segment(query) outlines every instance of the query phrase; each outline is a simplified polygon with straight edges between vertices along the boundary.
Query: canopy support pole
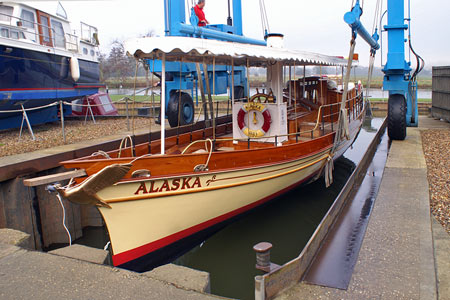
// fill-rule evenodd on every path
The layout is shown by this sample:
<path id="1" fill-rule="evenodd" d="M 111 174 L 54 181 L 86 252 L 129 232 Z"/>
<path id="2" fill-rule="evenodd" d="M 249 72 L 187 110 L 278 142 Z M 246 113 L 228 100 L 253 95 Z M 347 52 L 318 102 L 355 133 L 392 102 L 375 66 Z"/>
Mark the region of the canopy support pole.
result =
<path id="1" fill-rule="evenodd" d="M 208 98 L 209 108 L 211 120 L 214 119 L 214 109 L 213 102 L 211 94 L 211 90 L 209 78 L 208 69 L 207 65 L 205 61 L 203 61 L 203 73 L 204 73 L 206 89 Z M 214 78 L 213 79 L 214 81 Z"/>
<path id="2" fill-rule="evenodd" d="M 301 97 L 302 99 L 305 98 L 306 86 L 306 65 L 304 65 L 303 68 L 303 86 L 302 97 Z"/>
<path id="3" fill-rule="evenodd" d="M 202 75 L 200 65 L 199 63 L 196 63 L 196 68 L 197 76 L 198 86 L 200 90 L 202 101 L 203 108 L 204 114 L 204 119 L 206 125 L 206 120 L 208 119 L 208 115 L 207 106 L 204 88 Z"/>
<path id="4" fill-rule="evenodd" d="M 165 155 L 165 121 L 166 95 L 165 91 L 166 89 L 166 71 L 165 73 L 166 65 L 166 57 L 164 52 L 162 55 L 162 62 L 161 83 L 161 109 L 160 107 L 161 113 L 161 155 Z"/>
<path id="5" fill-rule="evenodd" d="M 231 80 L 232 84 L 231 91 L 231 95 L 232 105 L 234 105 L 235 98 L 234 89 L 235 89 L 234 84 L 235 86 L 234 77 L 234 59 L 232 56 L 231 61 Z"/>
<path id="6" fill-rule="evenodd" d="M 291 69 L 291 63 L 289 63 L 289 106 L 291 106 L 292 102 L 292 86 Z"/>

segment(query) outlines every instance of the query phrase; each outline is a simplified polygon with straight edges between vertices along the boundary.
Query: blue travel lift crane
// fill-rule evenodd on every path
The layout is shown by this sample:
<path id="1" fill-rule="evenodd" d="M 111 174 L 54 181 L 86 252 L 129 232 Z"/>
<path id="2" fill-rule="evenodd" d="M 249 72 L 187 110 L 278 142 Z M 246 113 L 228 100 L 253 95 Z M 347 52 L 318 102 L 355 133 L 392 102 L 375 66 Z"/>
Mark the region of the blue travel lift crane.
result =
<path id="1" fill-rule="evenodd" d="M 242 15 L 242 11 L 241 0 L 232 0 L 232 4 L 228 1 L 228 15 L 227 24 L 217 24 L 207 25 L 203 27 L 198 26 L 198 19 L 192 6 L 191 10 L 191 14 L 189 18 L 189 25 L 186 21 L 186 0 L 164 0 L 165 22 L 165 36 L 176 36 L 211 39 L 241 43 L 260 45 L 266 45 L 266 41 L 254 39 L 243 36 Z M 189 124 L 194 121 L 195 110 L 192 97 L 194 94 L 198 104 L 198 76 L 200 72 L 199 66 L 194 63 L 170 62 L 166 62 L 166 86 L 165 90 L 166 98 L 166 115 L 172 127 Z M 215 79 L 215 95 L 226 94 L 229 90 L 231 94 L 231 66 L 221 66 L 215 66 L 215 78 L 213 78 L 212 66 L 207 66 L 203 73 L 209 78 L 209 86 Z M 247 96 L 247 81 L 245 67 L 234 67 L 234 91 L 236 99 L 243 98 Z M 162 64 L 160 60 L 146 60 L 146 67 L 159 77 L 162 70 Z M 181 112 L 177 112 L 179 104 L 181 107 Z M 213 108 L 210 106 L 210 113 L 213 114 Z M 205 120 L 208 115 L 205 107 Z M 191 90 L 191 94 L 183 92 Z M 200 78 L 205 86 L 205 80 Z"/>
<path id="2" fill-rule="evenodd" d="M 388 36 L 388 45 L 387 60 L 382 71 L 384 72 L 383 89 L 389 91 L 388 106 L 388 134 L 391 140 L 404 140 L 406 136 L 406 126 L 414 127 L 418 126 L 417 80 L 417 76 L 424 67 L 424 61 L 414 50 L 411 43 L 410 19 L 410 0 L 408 0 L 408 18 L 405 18 L 405 0 L 387 0 L 387 9 L 381 16 L 380 25 L 384 15 L 387 15 L 387 23 L 382 31 L 386 31 Z M 357 33 L 370 45 L 373 53 L 380 48 L 378 41 L 379 36 L 376 29 L 372 37 L 367 31 L 361 23 L 360 18 L 362 11 L 359 0 L 357 0 L 355 5 L 350 12 L 346 13 L 344 17 L 345 22 L 349 24 L 353 31 L 355 37 Z M 411 75 L 411 61 L 406 62 L 405 47 L 405 43 L 409 43 L 409 48 L 414 55 L 417 63 L 415 71 Z M 408 39 L 405 39 L 405 31 L 408 31 Z"/>

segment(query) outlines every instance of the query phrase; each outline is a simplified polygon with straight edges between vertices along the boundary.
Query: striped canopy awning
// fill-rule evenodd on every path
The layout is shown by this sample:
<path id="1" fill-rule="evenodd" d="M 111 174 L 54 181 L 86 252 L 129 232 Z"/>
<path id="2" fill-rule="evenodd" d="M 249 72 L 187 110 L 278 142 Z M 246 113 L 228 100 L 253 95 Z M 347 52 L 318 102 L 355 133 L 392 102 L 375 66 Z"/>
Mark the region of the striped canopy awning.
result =
<path id="1" fill-rule="evenodd" d="M 347 59 L 342 57 L 332 56 L 309 52 L 264 46 L 220 41 L 207 39 L 184 37 L 146 37 L 129 40 L 125 44 L 125 49 L 128 54 L 140 59 L 161 59 L 164 53 L 167 61 L 202 62 L 212 63 L 213 59 L 218 64 L 230 65 L 232 58 L 236 66 L 248 64 L 252 67 L 260 67 L 277 62 L 281 62 L 285 65 L 310 66 L 347 66 Z"/>

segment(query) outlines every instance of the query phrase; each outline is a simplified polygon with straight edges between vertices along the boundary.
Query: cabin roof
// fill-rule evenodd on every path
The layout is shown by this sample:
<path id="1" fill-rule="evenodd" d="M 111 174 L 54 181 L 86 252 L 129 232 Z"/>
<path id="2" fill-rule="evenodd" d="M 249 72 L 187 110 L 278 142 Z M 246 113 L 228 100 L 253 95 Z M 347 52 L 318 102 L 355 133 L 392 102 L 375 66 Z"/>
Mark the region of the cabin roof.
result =
<path id="1" fill-rule="evenodd" d="M 282 62 L 286 65 L 290 64 L 294 64 L 298 66 L 309 65 L 336 66 L 347 66 L 347 59 L 340 57 L 332 56 L 309 52 L 293 50 L 284 48 L 275 48 L 264 46 L 254 45 L 188 37 L 146 37 L 129 40 L 125 44 L 125 49 L 128 54 L 140 59 L 160 59 L 165 52 L 167 61 L 180 61 L 182 58 L 184 62 L 203 62 L 212 63 L 214 57 L 216 64 L 221 64 L 230 65 L 231 58 L 234 58 L 234 65 L 246 65 L 248 58 L 249 66 L 258 67 L 265 66 L 269 63 Z"/>
<path id="2" fill-rule="evenodd" d="M 23 2 L 14 2 L 8 1 L 10 2 L 0 2 L 0 4 L 10 6 L 16 7 L 22 9 L 30 10 L 34 12 L 37 10 L 43 12 L 53 18 L 68 24 L 71 23 L 66 19 L 61 17 L 52 12 L 48 12 L 51 10 L 56 10 L 56 6 L 54 9 L 53 6 L 55 6 L 48 3 L 39 3 L 27 1 Z"/>

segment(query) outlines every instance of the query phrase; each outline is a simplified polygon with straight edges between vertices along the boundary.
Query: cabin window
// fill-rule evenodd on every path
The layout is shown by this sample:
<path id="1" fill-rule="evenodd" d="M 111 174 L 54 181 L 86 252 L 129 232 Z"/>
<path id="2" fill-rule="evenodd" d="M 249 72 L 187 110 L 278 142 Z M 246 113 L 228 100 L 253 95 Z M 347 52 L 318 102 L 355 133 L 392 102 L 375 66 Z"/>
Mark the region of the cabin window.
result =
<path id="1" fill-rule="evenodd" d="M 19 39 L 19 32 L 17 31 L 10 31 L 10 38 L 15 39 Z"/>
<path id="2" fill-rule="evenodd" d="M 13 13 L 13 7 L 4 5 L 0 5 L 0 21 L 4 21 L 9 22 L 11 21 L 11 17 Z"/>
<path id="3" fill-rule="evenodd" d="M 55 20 L 51 20 L 51 24 L 54 31 L 54 35 L 55 45 L 57 47 L 65 48 L 65 42 L 64 31 L 63 26 L 61 22 Z"/>
<path id="4" fill-rule="evenodd" d="M 9 33 L 8 29 L 4 28 L 0 28 L 0 36 L 2 37 L 9 38 Z"/>
<path id="5" fill-rule="evenodd" d="M 95 56 L 95 51 L 94 50 L 90 50 L 90 54 L 91 56 Z"/>
<path id="6" fill-rule="evenodd" d="M 44 43 L 50 43 L 50 32 L 48 29 L 48 19 L 46 16 L 42 16 L 41 14 L 40 19 L 41 19 L 40 24 L 41 24 L 43 28 L 42 33 L 42 39 Z"/>
<path id="7" fill-rule="evenodd" d="M 34 29 L 35 17 L 33 12 L 26 10 L 22 10 L 21 14 L 22 24 L 25 27 Z"/>
<path id="8" fill-rule="evenodd" d="M 83 54 L 87 55 L 88 53 L 88 49 L 87 48 L 83 48 Z"/>

